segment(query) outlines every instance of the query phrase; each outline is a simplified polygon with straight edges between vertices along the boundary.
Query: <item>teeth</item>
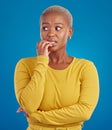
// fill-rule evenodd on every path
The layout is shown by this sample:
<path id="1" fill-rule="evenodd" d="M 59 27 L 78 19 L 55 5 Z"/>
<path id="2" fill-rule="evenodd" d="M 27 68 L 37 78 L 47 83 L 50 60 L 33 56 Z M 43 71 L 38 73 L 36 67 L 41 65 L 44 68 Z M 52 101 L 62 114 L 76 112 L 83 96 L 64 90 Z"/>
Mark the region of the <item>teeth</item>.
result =
<path id="1" fill-rule="evenodd" d="M 50 43 L 55 44 L 57 42 L 52 42 Z"/>

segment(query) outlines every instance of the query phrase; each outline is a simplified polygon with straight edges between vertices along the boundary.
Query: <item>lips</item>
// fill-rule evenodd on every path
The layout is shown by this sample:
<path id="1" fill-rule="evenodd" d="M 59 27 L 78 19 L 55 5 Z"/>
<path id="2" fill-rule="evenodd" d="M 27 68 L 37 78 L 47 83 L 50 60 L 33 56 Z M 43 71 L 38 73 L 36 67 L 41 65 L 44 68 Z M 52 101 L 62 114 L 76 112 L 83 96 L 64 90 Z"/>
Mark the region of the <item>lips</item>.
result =
<path id="1" fill-rule="evenodd" d="M 51 44 L 57 44 L 57 42 L 53 41 L 51 41 Z"/>
<path id="2" fill-rule="evenodd" d="M 51 44 L 56 45 L 57 43 L 57 41 L 55 40 L 48 40 Z"/>

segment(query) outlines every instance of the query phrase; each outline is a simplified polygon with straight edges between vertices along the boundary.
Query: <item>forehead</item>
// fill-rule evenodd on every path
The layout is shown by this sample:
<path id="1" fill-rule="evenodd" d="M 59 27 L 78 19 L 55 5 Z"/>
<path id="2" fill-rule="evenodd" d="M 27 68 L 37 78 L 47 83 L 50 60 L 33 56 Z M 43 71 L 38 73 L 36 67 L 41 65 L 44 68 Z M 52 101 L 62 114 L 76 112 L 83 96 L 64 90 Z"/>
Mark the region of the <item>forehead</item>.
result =
<path id="1" fill-rule="evenodd" d="M 50 13 L 44 13 L 46 14 L 42 15 L 41 20 L 40 19 L 41 24 L 44 23 L 50 23 L 48 24 L 52 23 L 50 24 L 54 23 L 57 23 L 68 24 L 68 21 L 67 16 L 66 16 L 62 13 L 52 12 L 48 12 Z"/>

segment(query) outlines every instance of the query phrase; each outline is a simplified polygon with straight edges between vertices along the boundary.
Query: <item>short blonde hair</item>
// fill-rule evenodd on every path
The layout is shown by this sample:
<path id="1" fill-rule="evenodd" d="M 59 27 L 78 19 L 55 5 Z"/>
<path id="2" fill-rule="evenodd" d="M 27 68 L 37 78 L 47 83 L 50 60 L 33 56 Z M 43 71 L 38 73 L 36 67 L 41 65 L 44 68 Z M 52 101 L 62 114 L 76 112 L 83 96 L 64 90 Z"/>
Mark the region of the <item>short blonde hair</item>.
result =
<path id="1" fill-rule="evenodd" d="M 53 12 L 60 13 L 66 16 L 69 24 L 72 28 L 73 23 L 73 19 L 72 15 L 69 10 L 61 6 L 53 5 L 55 6 L 51 6 L 45 9 L 42 13 L 40 17 L 40 21 L 42 17 L 42 16 L 46 14 L 47 13 Z"/>

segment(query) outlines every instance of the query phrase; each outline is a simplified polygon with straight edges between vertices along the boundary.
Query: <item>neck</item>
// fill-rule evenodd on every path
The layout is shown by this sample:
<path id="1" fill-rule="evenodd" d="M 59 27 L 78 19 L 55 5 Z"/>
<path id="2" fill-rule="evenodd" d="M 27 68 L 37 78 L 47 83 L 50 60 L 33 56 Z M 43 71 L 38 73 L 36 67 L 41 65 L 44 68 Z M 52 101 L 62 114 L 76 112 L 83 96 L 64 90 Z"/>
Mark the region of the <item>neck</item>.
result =
<path id="1" fill-rule="evenodd" d="M 55 63 L 59 63 L 66 62 L 67 61 L 69 57 L 66 52 L 67 51 L 57 51 L 55 52 L 51 52 L 49 55 L 50 62 Z"/>

